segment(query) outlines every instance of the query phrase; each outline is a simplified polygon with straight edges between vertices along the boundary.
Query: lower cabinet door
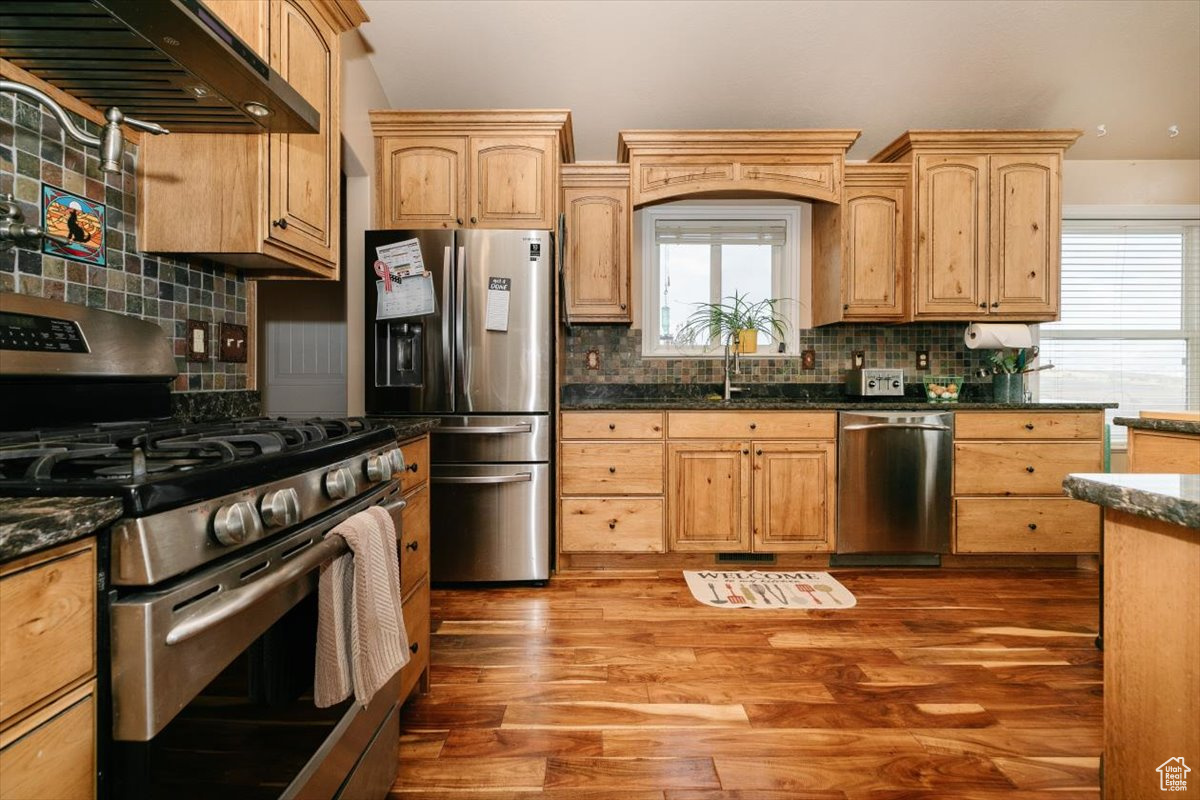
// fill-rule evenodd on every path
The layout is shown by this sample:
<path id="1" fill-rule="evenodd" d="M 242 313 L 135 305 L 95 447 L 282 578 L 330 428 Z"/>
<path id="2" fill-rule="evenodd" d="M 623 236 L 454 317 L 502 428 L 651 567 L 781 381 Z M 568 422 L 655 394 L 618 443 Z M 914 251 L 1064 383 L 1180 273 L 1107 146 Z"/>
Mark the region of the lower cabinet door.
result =
<path id="1" fill-rule="evenodd" d="M 87 687 L 84 696 L 60 711 L 53 707 L 46 710 L 50 717 L 0 748 L 0 799 L 5 800 L 60 800 L 64 798 L 83 800 L 94 797 L 96 773 L 95 749 L 96 729 L 94 683 Z M 39 715 L 32 722 L 43 718 Z"/>
<path id="2" fill-rule="evenodd" d="M 655 553 L 663 551 L 663 500 L 659 498 L 563 498 L 561 508 L 561 523 L 563 552 L 616 552 Z"/>
<path id="3" fill-rule="evenodd" d="M 955 553 L 1046 553 L 1050 554 L 1095 553 L 1099 551 L 1101 516 L 1100 508 L 1093 504 L 1068 498 L 963 498 L 955 501 Z"/>
<path id="4" fill-rule="evenodd" d="M 750 451 L 748 442 L 711 442 L 707 443 L 674 443 L 669 448 L 669 534 L 670 550 L 680 552 L 744 552 L 750 549 Z"/>
<path id="5" fill-rule="evenodd" d="M 815 443 L 755 442 L 753 455 L 754 515 L 753 537 L 754 549 L 761 552 L 780 552 L 795 551 L 826 552 L 832 550 L 836 525 L 836 446 L 833 442 Z"/>
<path id="6" fill-rule="evenodd" d="M 428 580 L 423 580 L 412 594 L 403 601 L 402 613 L 411 656 L 410 660 L 401 670 L 402 675 L 399 699 L 403 702 L 417 685 L 429 664 L 430 636 L 430 590 Z"/>

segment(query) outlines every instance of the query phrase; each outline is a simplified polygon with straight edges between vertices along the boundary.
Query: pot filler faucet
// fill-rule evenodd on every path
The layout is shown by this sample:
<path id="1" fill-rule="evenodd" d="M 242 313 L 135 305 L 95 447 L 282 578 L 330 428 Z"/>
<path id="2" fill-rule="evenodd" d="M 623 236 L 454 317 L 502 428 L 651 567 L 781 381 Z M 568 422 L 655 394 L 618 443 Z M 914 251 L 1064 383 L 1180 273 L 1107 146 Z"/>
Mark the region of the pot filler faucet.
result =
<path id="1" fill-rule="evenodd" d="M 8 80 L 0 80 L 0 91 L 7 91 L 26 96 L 44 105 L 58 120 L 67 135 L 86 146 L 98 148 L 100 152 L 100 171 L 118 174 L 122 171 L 121 163 L 124 141 L 121 124 L 156 135 L 170 133 L 167 129 L 155 123 L 147 122 L 126 116 L 115 106 L 107 109 L 105 113 L 106 122 L 101 137 L 94 136 L 77 126 L 63 108 L 50 96 L 37 88 Z M 13 240 L 20 238 L 43 237 L 66 243 L 61 237 L 49 236 L 38 227 L 25 225 L 21 210 L 11 199 L 6 197 L 0 215 L 0 250 L 11 246 Z"/>

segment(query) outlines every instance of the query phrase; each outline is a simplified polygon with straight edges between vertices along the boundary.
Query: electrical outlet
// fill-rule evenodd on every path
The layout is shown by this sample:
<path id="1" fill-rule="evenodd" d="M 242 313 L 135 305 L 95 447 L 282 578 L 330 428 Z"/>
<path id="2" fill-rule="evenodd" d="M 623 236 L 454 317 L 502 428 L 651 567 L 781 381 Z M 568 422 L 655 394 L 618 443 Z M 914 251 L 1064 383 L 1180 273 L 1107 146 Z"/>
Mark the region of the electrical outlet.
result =
<path id="1" fill-rule="evenodd" d="M 600 355 L 598 350 L 587 350 L 585 356 L 585 368 L 588 370 L 599 370 L 600 366 Z"/>
<path id="2" fill-rule="evenodd" d="M 928 371 L 930 368 L 929 350 L 916 350 L 916 369 L 920 371 Z"/>
<path id="3" fill-rule="evenodd" d="M 219 358 L 220 362 L 241 363 L 247 363 L 247 326 L 222 322 L 219 326 Z"/>
<path id="4" fill-rule="evenodd" d="M 186 360 L 192 362 L 204 362 L 210 360 L 209 343 L 209 325 L 206 321 L 187 319 Z"/>
<path id="5" fill-rule="evenodd" d="M 808 349 L 801 352 L 801 366 L 803 370 L 814 370 L 816 367 L 816 353 L 815 349 Z"/>

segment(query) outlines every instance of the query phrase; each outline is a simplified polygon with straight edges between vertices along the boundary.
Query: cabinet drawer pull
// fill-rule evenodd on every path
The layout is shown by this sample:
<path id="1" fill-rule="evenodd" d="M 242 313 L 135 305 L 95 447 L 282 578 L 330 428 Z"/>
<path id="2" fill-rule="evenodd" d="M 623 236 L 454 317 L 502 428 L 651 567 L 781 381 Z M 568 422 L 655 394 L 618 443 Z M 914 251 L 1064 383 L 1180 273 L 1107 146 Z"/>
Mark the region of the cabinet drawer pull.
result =
<path id="1" fill-rule="evenodd" d="M 419 544 L 416 540 L 405 544 L 405 549 L 415 552 L 418 550 Z"/>
<path id="2" fill-rule="evenodd" d="M 1027 472 L 1027 473 L 1031 473 L 1031 474 L 1035 472 L 1035 468 L 1033 465 L 1029 465 L 1025 468 Z"/>
<path id="3" fill-rule="evenodd" d="M 1030 523 L 1027 525 L 1028 529 L 1032 531 L 1037 529 L 1037 527 L 1038 527 L 1036 523 Z"/>
<path id="4" fill-rule="evenodd" d="M 419 467 L 418 463 L 415 462 L 410 464 L 406 465 L 405 470 L 415 473 L 418 472 Z"/>
<path id="5" fill-rule="evenodd" d="M 413 642 L 409 647 L 411 653 L 416 654 L 419 650 L 419 643 Z"/>
<path id="6" fill-rule="evenodd" d="M 616 470 L 616 466 L 610 466 L 608 469 L 610 473 L 611 474 L 615 474 Z"/>
<path id="7" fill-rule="evenodd" d="M 617 519 L 613 519 L 608 522 L 608 526 L 610 530 L 615 528 L 617 524 Z"/>
<path id="8" fill-rule="evenodd" d="M 280 218 L 272 222 L 272 226 L 277 227 L 281 229 L 285 229 L 289 226 L 286 218 Z"/>
<path id="9" fill-rule="evenodd" d="M 757 426 L 757 424 L 753 422 L 749 424 L 750 431 L 751 430 L 756 430 Z"/>
<path id="10" fill-rule="evenodd" d="M 1035 426 L 1034 424 L 1030 422 L 1025 424 L 1024 427 L 1026 430 L 1030 430 L 1030 431 L 1034 430 Z"/>
<path id="11" fill-rule="evenodd" d="M 609 423 L 607 428 L 611 431 L 615 430 L 616 426 L 615 423 Z"/>

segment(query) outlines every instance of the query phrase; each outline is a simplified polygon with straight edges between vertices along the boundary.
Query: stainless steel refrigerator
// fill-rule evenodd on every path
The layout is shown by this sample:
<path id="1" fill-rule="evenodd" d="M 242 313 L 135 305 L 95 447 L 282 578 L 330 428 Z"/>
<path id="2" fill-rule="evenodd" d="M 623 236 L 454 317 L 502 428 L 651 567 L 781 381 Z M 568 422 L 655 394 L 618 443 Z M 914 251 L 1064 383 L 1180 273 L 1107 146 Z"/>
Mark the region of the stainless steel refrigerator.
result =
<path id="1" fill-rule="evenodd" d="M 552 529 L 552 470 L 553 296 L 554 276 L 552 234 L 546 230 L 366 231 L 366 411 L 371 415 L 438 416 L 442 422 L 432 433 L 431 474 L 431 578 L 443 582 L 498 581 L 543 581 L 549 578 Z M 418 248 L 428 278 L 402 278 L 392 292 L 407 290 L 416 300 L 402 311 L 433 312 L 376 320 L 379 303 L 378 248 L 406 243 Z M 393 297 L 385 292 L 384 308 L 394 313 Z"/>

